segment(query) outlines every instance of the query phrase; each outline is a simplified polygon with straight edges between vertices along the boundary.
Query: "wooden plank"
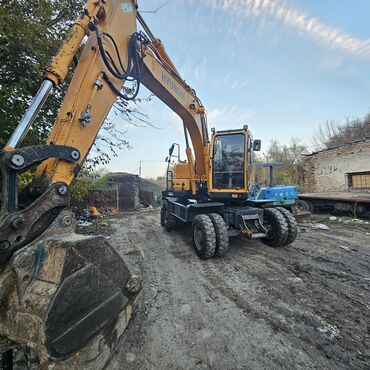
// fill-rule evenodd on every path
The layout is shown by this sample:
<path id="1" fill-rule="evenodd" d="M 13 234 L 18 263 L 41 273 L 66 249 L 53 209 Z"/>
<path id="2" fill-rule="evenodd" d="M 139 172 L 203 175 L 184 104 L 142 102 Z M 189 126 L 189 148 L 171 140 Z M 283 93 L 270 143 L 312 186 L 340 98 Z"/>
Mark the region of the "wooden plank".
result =
<path id="1" fill-rule="evenodd" d="M 331 200 L 338 201 L 353 202 L 370 203 L 370 192 L 324 192 L 322 193 L 312 193 L 300 194 L 299 197 L 301 199 L 314 199 Z"/>

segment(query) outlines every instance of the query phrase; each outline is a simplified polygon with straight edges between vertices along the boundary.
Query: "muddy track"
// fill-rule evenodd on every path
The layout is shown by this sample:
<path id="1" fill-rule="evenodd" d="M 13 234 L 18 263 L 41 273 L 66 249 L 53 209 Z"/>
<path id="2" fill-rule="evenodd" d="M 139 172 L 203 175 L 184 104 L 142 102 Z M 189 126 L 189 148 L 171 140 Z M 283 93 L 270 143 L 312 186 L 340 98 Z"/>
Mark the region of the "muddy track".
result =
<path id="1" fill-rule="evenodd" d="M 191 237 L 189 228 L 169 233 L 159 226 L 159 212 L 134 214 L 111 221 L 115 231 L 110 240 L 124 258 L 131 269 L 143 277 L 144 288 L 139 309 L 120 342 L 118 350 L 107 369 L 258 369 L 286 368 L 303 369 L 370 369 L 370 237 L 364 233 L 339 230 L 323 231 L 309 231 L 302 233 L 293 245 L 277 249 L 268 247 L 257 241 L 248 241 L 241 238 L 231 239 L 231 249 L 225 257 L 204 261 L 197 258 L 191 247 Z"/>

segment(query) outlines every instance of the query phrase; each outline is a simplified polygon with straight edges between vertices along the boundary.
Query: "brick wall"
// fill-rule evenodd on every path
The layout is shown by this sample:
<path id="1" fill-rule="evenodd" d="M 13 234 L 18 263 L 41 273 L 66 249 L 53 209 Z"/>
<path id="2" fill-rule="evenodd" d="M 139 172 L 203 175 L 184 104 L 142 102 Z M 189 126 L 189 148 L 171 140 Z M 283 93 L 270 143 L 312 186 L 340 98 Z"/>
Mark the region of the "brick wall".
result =
<path id="1" fill-rule="evenodd" d="M 304 157 L 304 178 L 305 192 L 319 192 L 344 191 L 348 191 L 348 181 L 347 177 L 348 173 L 370 171 L 370 139 L 367 139 L 333 149 L 323 151 L 309 155 Z"/>

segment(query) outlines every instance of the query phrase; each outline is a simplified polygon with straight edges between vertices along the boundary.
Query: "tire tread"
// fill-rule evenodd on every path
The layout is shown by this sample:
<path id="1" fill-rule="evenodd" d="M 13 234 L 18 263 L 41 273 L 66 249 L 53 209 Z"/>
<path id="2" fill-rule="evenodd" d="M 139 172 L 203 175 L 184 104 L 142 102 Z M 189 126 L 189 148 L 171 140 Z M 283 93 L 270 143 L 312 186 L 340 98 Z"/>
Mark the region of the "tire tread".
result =
<path id="1" fill-rule="evenodd" d="M 283 215 L 287 223 L 288 227 L 288 233 L 287 240 L 285 244 L 286 245 L 288 245 L 292 243 L 296 240 L 298 233 L 298 225 L 296 220 L 293 214 L 286 209 L 282 207 L 277 207 L 276 209 Z"/>
<path id="2" fill-rule="evenodd" d="M 264 211 L 264 217 L 266 216 L 265 215 L 271 219 L 275 222 L 277 222 L 278 228 L 278 233 L 273 239 L 267 238 L 269 237 L 261 238 L 262 242 L 267 245 L 273 247 L 279 247 L 284 246 L 287 240 L 288 236 L 288 225 L 284 217 L 281 212 L 280 212 L 275 208 L 265 208 Z"/>
<path id="3" fill-rule="evenodd" d="M 224 220 L 221 215 L 220 215 L 216 213 L 210 213 L 208 215 L 212 221 L 215 230 L 216 238 L 216 242 L 215 257 L 223 257 L 227 252 L 229 248 L 229 237 L 227 228 Z"/>
<path id="4" fill-rule="evenodd" d="M 194 226 L 196 223 L 203 229 L 205 240 L 205 242 L 202 249 L 199 251 L 196 247 L 193 235 L 193 242 L 194 248 L 198 256 L 203 259 L 208 259 L 214 256 L 216 247 L 216 233 L 211 218 L 205 214 L 201 214 L 194 217 L 193 224 L 193 233 L 194 231 Z"/>

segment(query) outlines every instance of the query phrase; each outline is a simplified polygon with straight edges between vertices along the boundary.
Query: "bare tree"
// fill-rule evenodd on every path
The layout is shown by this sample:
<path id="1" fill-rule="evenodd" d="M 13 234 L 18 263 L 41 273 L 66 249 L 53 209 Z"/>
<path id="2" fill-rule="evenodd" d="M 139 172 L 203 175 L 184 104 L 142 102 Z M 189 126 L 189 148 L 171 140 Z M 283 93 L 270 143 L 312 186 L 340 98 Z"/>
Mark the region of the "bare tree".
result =
<path id="1" fill-rule="evenodd" d="M 312 141 L 313 145 L 316 150 L 321 150 L 335 147 L 353 142 L 365 138 L 370 137 L 370 112 L 362 119 L 347 119 L 345 123 L 341 125 L 335 124 L 335 121 L 327 121 L 319 126 L 319 128 L 313 136 Z"/>
<path id="2" fill-rule="evenodd" d="M 303 161 L 302 154 L 307 152 L 307 147 L 303 144 L 299 138 L 292 137 L 288 145 L 282 145 L 276 140 L 272 140 L 267 150 L 263 156 L 263 162 L 282 162 L 282 167 L 275 169 L 275 183 L 290 185 L 297 185 L 299 186 L 303 184 Z M 261 168 L 256 175 L 257 179 L 263 183 L 268 184 L 267 173 Z"/>

